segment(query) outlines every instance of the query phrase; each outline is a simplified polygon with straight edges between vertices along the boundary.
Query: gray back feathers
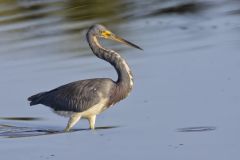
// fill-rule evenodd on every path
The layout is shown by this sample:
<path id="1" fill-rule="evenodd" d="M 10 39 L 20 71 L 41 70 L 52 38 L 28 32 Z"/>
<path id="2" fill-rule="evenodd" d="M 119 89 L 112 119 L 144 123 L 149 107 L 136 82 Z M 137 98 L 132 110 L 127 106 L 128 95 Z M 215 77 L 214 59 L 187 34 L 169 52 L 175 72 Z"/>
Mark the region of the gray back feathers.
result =
<path id="1" fill-rule="evenodd" d="M 91 79 L 78 81 L 70 83 L 47 92 L 45 92 L 29 97 L 30 102 L 31 101 L 32 105 L 38 104 L 42 104 L 50 107 L 56 111 L 65 111 L 82 112 L 88 109 L 98 103 L 99 103 L 102 98 L 110 98 L 112 92 L 110 91 L 115 89 L 115 83 L 110 79 L 102 78 L 98 78 L 100 79 Z"/>

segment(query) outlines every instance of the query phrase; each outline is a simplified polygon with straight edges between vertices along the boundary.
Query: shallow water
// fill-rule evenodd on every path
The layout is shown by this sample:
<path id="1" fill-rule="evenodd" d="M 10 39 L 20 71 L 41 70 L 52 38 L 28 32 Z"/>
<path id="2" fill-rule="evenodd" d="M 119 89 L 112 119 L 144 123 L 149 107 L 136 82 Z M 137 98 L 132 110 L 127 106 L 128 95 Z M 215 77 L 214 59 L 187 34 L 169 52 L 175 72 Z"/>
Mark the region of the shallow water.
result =
<path id="1" fill-rule="evenodd" d="M 215 0 L 211 1 L 203 0 L 190 1 L 186 0 L 159 1 L 155 0 L 143 1 L 132 0 L 120 1 L 93 1 L 37 0 L 33 1 L 29 0 L 10 1 L 0 1 L 0 100 L 0 159 L 67 159 L 72 158 L 103 159 L 184 159 L 198 160 L 207 159 L 212 160 L 239 159 L 240 135 L 239 119 L 240 89 L 240 58 L 239 54 L 240 46 L 240 3 L 236 0 Z M 88 121 L 81 120 L 70 133 L 62 133 L 68 120 L 52 113 L 49 108 L 41 106 L 28 107 L 27 97 L 38 92 L 52 89 L 60 85 L 80 79 L 100 77 L 110 77 L 116 80 L 116 73 L 109 64 L 96 58 L 91 52 L 85 39 L 86 29 L 94 23 L 102 23 L 115 33 L 130 41 L 134 42 L 143 48 L 143 52 L 114 42 L 102 41 L 103 45 L 118 51 L 126 58 L 133 71 L 135 82 L 134 89 L 129 97 L 97 117 L 96 126 L 99 128 L 95 131 L 88 130 Z"/>

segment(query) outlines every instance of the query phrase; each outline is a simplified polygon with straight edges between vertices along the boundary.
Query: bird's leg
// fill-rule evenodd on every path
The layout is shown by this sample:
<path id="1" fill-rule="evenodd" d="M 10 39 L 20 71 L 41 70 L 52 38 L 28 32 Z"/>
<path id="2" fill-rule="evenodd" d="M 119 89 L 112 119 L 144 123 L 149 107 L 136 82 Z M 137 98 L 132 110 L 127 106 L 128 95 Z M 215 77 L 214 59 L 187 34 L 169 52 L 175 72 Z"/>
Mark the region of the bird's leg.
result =
<path id="1" fill-rule="evenodd" d="M 80 120 L 81 116 L 81 114 L 76 113 L 74 114 L 70 117 L 70 118 L 66 127 L 64 130 L 66 132 L 67 132 Z"/>
<path id="2" fill-rule="evenodd" d="M 94 130 L 95 129 L 95 125 L 96 115 L 91 115 L 93 116 L 88 117 L 89 125 L 90 125 L 90 129 Z"/>

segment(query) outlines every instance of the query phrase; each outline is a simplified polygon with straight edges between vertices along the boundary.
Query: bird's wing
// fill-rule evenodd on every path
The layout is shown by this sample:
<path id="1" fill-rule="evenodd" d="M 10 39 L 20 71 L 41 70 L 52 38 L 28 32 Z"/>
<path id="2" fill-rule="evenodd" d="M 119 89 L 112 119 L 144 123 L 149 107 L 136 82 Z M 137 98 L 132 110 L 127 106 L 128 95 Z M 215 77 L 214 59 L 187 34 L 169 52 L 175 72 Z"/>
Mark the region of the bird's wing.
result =
<path id="1" fill-rule="evenodd" d="M 45 93 L 40 102 L 40 104 L 43 104 L 52 108 L 57 111 L 67 111 L 82 112 L 90 108 L 96 104 L 100 102 L 101 98 L 99 94 L 99 86 L 101 86 L 103 81 L 102 79 L 96 79 L 92 80 L 86 80 L 74 82 L 57 88 L 48 92 Z"/>

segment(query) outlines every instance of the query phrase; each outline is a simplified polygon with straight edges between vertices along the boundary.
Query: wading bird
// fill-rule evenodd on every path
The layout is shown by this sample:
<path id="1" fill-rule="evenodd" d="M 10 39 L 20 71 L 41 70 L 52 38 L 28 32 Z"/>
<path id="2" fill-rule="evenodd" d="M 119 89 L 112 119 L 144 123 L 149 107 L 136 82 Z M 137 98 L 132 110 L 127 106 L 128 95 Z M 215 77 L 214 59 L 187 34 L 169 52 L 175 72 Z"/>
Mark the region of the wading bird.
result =
<path id="1" fill-rule="evenodd" d="M 34 105 L 41 104 L 45 105 L 53 109 L 55 113 L 63 116 L 70 117 L 67 125 L 64 131 L 68 131 L 82 118 L 88 119 L 91 130 L 95 128 L 95 124 L 96 116 L 116 103 L 123 99 L 127 97 L 133 86 L 133 77 L 130 69 L 127 63 L 118 53 L 113 50 L 107 49 L 100 45 L 98 38 L 103 38 L 113 40 L 136 48 L 142 50 L 140 47 L 114 34 L 102 25 L 96 24 L 89 28 L 86 37 L 90 47 L 95 55 L 99 58 L 104 60 L 110 63 L 115 69 L 118 75 L 117 81 L 113 81 L 112 79 L 104 78 L 99 78 L 82 80 L 70 83 L 49 91 L 39 93 L 28 98 L 30 102 L 30 106 Z"/>

